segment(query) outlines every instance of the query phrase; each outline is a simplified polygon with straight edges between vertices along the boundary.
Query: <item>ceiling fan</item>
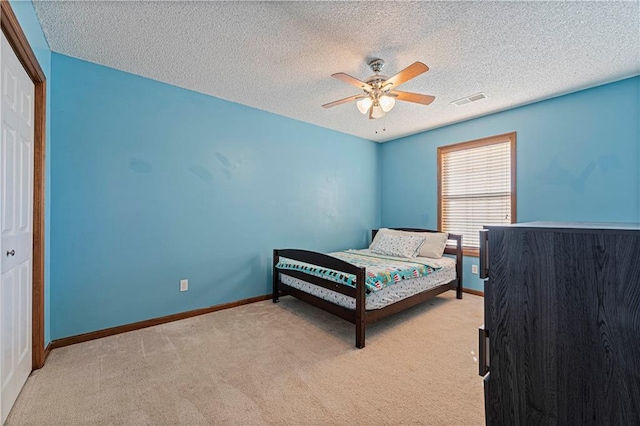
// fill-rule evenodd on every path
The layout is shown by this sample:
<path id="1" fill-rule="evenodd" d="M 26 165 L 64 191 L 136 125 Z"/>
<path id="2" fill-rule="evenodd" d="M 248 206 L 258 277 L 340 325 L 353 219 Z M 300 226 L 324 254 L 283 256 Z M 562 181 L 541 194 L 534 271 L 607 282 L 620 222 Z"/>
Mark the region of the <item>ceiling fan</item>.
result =
<path id="1" fill-rule="evenodd" d="M 363 81 L 357 79 L 344 73 L 336 73 L 331 76 L 361 89 L 364 93 L 322 105 L 323 108 L 329 108 L 353 101 L 357 101 L 357 107 L 362 114 L 369 114 L 370 119 L 381 118 L 394 107 L 396 99 L 426 105 L 432 103 L 435 98 L 434 96 L 395 90 L 399 85 L 430 70 L 426 65 L 420 62 L 416 62 L 390 78 L 380 74 L 385 62 L 381 59 L 375 59 L 368 63 L 374 74 Z"/>

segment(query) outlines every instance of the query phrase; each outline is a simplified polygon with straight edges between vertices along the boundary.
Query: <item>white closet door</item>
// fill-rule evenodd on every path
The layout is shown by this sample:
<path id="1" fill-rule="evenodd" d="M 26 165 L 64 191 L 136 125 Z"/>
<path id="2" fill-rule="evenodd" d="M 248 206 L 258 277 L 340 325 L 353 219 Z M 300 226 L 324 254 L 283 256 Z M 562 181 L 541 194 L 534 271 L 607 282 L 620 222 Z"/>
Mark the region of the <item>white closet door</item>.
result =
<path id="1" fill-rule="evenodd" d="M 0 404 L 1 420 L 4 423 L 18 395 L 31 371 L 32 363 L 32 255 L 33 239 L 32 224 L 33 190 L 34 86 L 6 39 L 3 33 L 0 53 L 1 71 L 1 91 L 0 114 L 1 118 L 0 153 L 0 263 L 1 267 L 0 290 Z"/>

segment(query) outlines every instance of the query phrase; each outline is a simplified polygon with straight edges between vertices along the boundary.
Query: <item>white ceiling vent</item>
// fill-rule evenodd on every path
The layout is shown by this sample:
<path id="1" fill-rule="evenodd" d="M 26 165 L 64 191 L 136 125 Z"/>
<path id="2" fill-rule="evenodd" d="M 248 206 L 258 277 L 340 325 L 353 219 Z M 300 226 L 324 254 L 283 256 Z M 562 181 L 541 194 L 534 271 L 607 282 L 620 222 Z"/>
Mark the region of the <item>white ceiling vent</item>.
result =
<path id="1" fill-rule="evenodd" d="M 451 103 L 459 107 L 469 103 L 475 102 L 484 99 L 488 98 L 487 97 L 484 93 L 479 93 L 474 95 L 473 95 L 453 101 Z"/>

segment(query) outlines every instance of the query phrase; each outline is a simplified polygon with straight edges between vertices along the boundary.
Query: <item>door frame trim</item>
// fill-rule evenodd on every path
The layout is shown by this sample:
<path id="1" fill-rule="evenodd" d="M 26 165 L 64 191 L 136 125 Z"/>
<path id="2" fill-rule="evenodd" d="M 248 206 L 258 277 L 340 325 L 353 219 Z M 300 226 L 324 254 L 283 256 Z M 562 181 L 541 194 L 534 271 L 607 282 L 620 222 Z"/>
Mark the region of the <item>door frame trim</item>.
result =
<path id="1" fill-rule="evenodd" d="M 46 77 L 16 17 L 8 0 L 0 0 L 0 23 L 1 29 L 34 85 L 34 174 L 33 207 L 32 304 L 32 370 L 38 369 L 43 366 L 46 358 L 44 328 L 45 323 L 44 312 L 45 221 L 45 207 L 46 113 Z"/>

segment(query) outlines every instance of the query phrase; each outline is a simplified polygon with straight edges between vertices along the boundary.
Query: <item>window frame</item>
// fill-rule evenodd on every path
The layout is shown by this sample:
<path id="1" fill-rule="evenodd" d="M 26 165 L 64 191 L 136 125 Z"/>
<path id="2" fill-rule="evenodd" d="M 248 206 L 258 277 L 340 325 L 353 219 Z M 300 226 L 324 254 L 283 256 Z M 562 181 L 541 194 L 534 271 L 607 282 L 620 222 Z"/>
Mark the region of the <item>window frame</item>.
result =
<path id="1" fill-rule="evenodd" d="M 443 232 L 443 225 L 442 221 L 443 217 L 442 210 L 443 205 L 442 198 L 442 161 L 443 155 L 452 152 L 481 147 L 506 142 L 510 142 L 511 169 L 511 210 L 510 215 L 512 224 L 517 222 L 516 214 L 517 210 L 517 196 L 516 185 L 517 181 L 516 132 L 502 134 L 438 147 L 437 150 L 437 186 L 438 220 L 438 230 Z M 463 255 L 477 257 L 479 256 L 479 248 L 464 246 L 464 238 L 463 241 Z"/>

